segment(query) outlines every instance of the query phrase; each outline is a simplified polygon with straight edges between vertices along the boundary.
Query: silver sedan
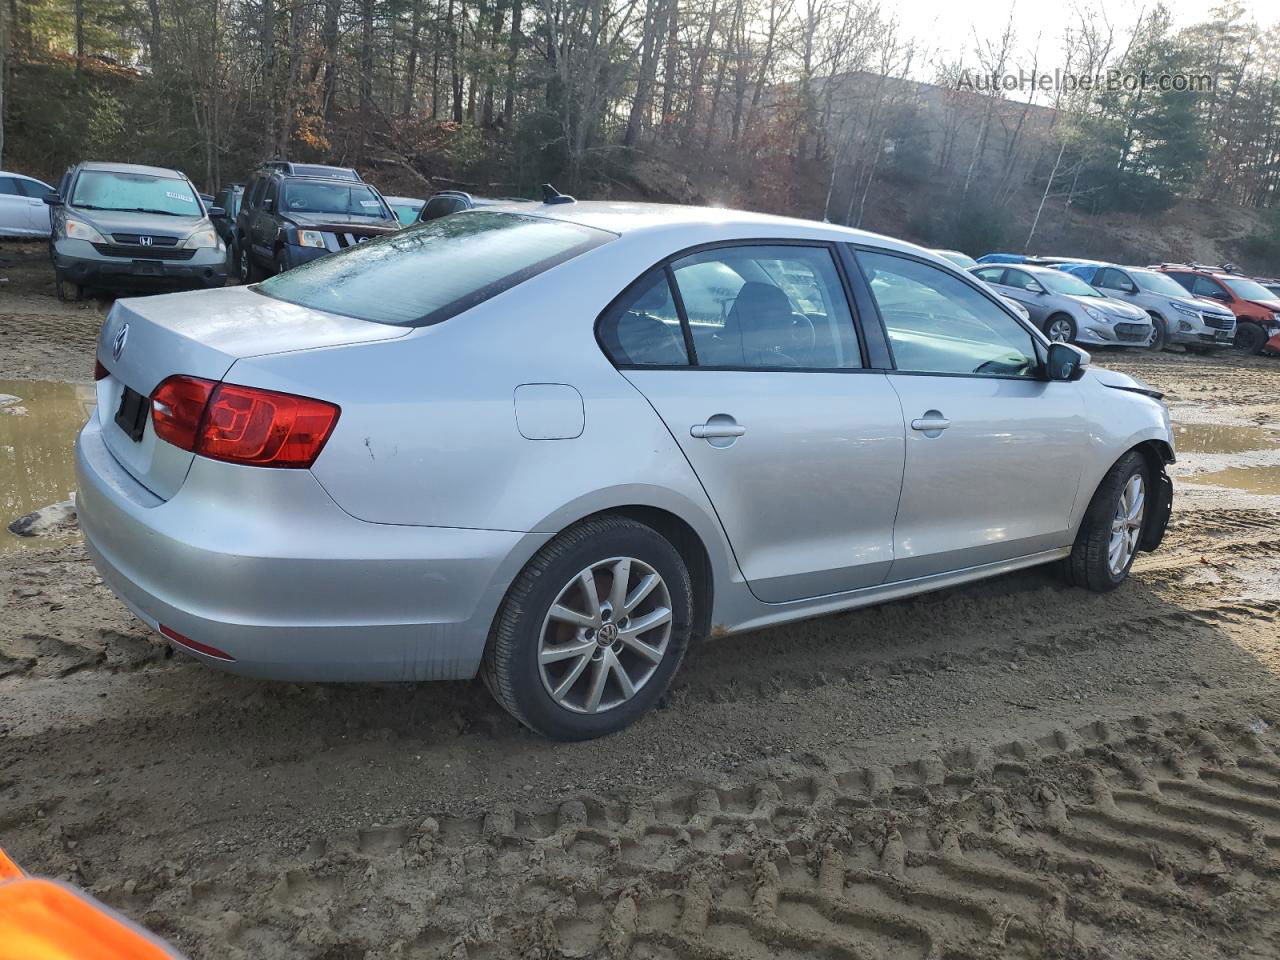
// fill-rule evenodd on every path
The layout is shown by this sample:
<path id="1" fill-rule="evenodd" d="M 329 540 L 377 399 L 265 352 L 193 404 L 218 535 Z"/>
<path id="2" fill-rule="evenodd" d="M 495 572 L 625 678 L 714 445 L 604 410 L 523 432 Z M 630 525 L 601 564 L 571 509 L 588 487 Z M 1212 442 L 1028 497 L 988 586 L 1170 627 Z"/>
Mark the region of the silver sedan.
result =
<path id="1" fill-rule="evenodd" d="M 1052 343 L 967 272 L 913 245 L 836 226 L 713 209 L 571 202 L 464 211 L 385 237 L 248 287 L 117 301 L 98 341 L 97 410 L 78 439 L 79 509 L 87 546 L 108 586 L 177 648 L 213 666 L 256 676 L 301 681 L 413 681 L 481 676 L 502 705 L 534 730 L 563 740 L 607 735 L 643 715 L 668 688 L 691 641 L 858 607 L 1055 561 L 1075 585 L 1107 591 L 1123 582 L 1137 553 L 1159 545 L 1171 507 L 1172 430 L 1159 394 L 1123 375 L 1093 368 L 1078 347 Z"/>

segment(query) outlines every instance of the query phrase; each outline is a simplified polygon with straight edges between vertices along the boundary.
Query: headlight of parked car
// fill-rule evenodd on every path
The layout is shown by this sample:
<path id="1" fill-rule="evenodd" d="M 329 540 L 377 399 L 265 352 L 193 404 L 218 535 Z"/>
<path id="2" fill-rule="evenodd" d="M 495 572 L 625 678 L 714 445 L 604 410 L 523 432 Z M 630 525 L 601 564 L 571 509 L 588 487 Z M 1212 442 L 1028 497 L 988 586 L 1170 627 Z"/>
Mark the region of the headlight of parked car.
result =
<path id="1" fill-rule="evenodd" d="M 84 240 L 93 243 L 105 243 L 106 241 L 99 231 L 85 222 L 69 218 L 65 222 L 65 229 L 67 238 Z"/>
<path id="2" fill-rule="evenodd" d="M 1089 306 L 1085 306 L 1084 309 L 1085 313 L 1092 319 L 1096 321 L 1109 322 L 1109 318 L 1102 313 Z"/>
<path id="3" fill-rule="evenodd" d="M 1169 302 L 1174 310 L 1190 317 L 1198 318 L 1200 314 L 1198 310 L 1188 305 L 1176 302 Z"/>
<path id="4" fill-rule="evenodd" d="M 209 248 L 217 247 L 219 243 L 219 239 L 215 229 L 208 229 L 198 231 L 190 236 L 184 243 L 184 248 L 188 249 Z"/>
<path id="5" fill-rule="evenodd" d="M 325 248 L 325 244 L 322 232 L 314 230 L 300 230 L 298 233 L 298 245 L 305 247 Z"/>

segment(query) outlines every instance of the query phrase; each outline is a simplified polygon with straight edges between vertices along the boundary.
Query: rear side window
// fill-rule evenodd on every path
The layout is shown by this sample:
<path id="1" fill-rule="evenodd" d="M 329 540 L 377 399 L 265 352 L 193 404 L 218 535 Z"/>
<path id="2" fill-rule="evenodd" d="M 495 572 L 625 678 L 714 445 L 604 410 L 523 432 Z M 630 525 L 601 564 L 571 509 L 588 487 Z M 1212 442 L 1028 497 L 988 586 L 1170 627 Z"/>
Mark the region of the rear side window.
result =
<path id="1" fill-rule="evenodd" d="M 989 267 L 974 271 L 975 275 L 980 279 L 988 283 L 1003 283 L 1004 268 L 1000 267 Z"/>
<path id="2" fill-rule="evenodd" d="M 0 177 L 0 195 L 9 195 L 16 196 L 21 195 L 16 178 L 8 177 Z"/>
<path id="3" fill-rule="evenodd" d="M 618 366 L 688 366 L 688 355 L 680 319 L 665 269 L 656 267 L 633 284 L 603 315 L 598 328 L 601 344 L 609 358 Z"/>
<path id="4" fill-rule="evenodd" d="M 515 214 L 470 212 L 398 231 L 274 276 L 253 288 L 262 294 L 298 305 L 380 323 L 415 326 L 443 321 L 614 238 L 611 233 L 575 224 Z"/>
<path id="5" fill-rule="evenodd" d="M 42 198 L 52 192 L 52 188 L 40 181 L 19 179 L 17 185 L 20 191 L 28 197 L 33 198 Z"/>

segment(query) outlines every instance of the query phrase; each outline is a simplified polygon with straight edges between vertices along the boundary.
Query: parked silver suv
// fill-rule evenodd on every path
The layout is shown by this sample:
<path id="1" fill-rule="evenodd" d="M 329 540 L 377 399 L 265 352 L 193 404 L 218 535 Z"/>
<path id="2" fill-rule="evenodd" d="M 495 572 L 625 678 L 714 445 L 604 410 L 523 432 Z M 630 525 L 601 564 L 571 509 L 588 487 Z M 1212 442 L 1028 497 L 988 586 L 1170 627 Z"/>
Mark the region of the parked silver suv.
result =
<path id="1" fill-rule="evenodd" d="M 1188 291 L 1167 275 L 1153 270 L 1110 264 L 1080 264 L 1063 268 L 1093 286 L 1106 296 L 1127 302 L 1146 311 L 1152 318 L 1155 334 L 1151 344 L 1152 349 L 1160 350 L 1170 343 L 1185 345 L 1190 352 L 1208 352 L 1217 347 L 1230 347 L 1234 338 L 1236 325 L 1235 316 L 1229 309 L 1190 295 Z"/>
<path id="2" fill-rule="evenodd" d="M 52 208 L 50 248 L 59 298 L 79 299 L 85 287 L 104 287 L 185 289 L 222 286 L 226 278 L 226 251 L 210 217 L 223 213 L 219 207 L 207 208 L 188 178 L 179 171 L 124 163 L 83 162 L 64 175 L 65 192 L 47 195 L 44 201 Z"/>
<path id="3" fill-rule="evenodd" d="M 1076 276 L 1051 267 L 992 264 L 971 268 L 977 277 L 992 285 L 996 292 L 1023 305 L 1030 315 L 1031 321 L 1053 341 L 1093 345 L 1144 347 L 1150 343 L 1154 334 L 1152 322 L 1146 311 L 1119 300 L 1108 298 Z"/>

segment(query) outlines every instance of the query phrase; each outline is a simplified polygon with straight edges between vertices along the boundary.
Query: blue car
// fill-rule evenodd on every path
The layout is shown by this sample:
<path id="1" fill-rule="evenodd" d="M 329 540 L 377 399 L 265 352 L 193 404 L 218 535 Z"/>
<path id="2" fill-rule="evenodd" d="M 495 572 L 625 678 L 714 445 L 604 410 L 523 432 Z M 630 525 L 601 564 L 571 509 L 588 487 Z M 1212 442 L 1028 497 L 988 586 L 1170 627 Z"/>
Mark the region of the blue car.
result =
<path id="1" fill-rule="evenodd" d="M 977 258 L 977 262 L 983 264 L 1020 264 L 1025 262 L 1027 258 L 1025 255 L 1002 253 L 990 253 Z"/>

